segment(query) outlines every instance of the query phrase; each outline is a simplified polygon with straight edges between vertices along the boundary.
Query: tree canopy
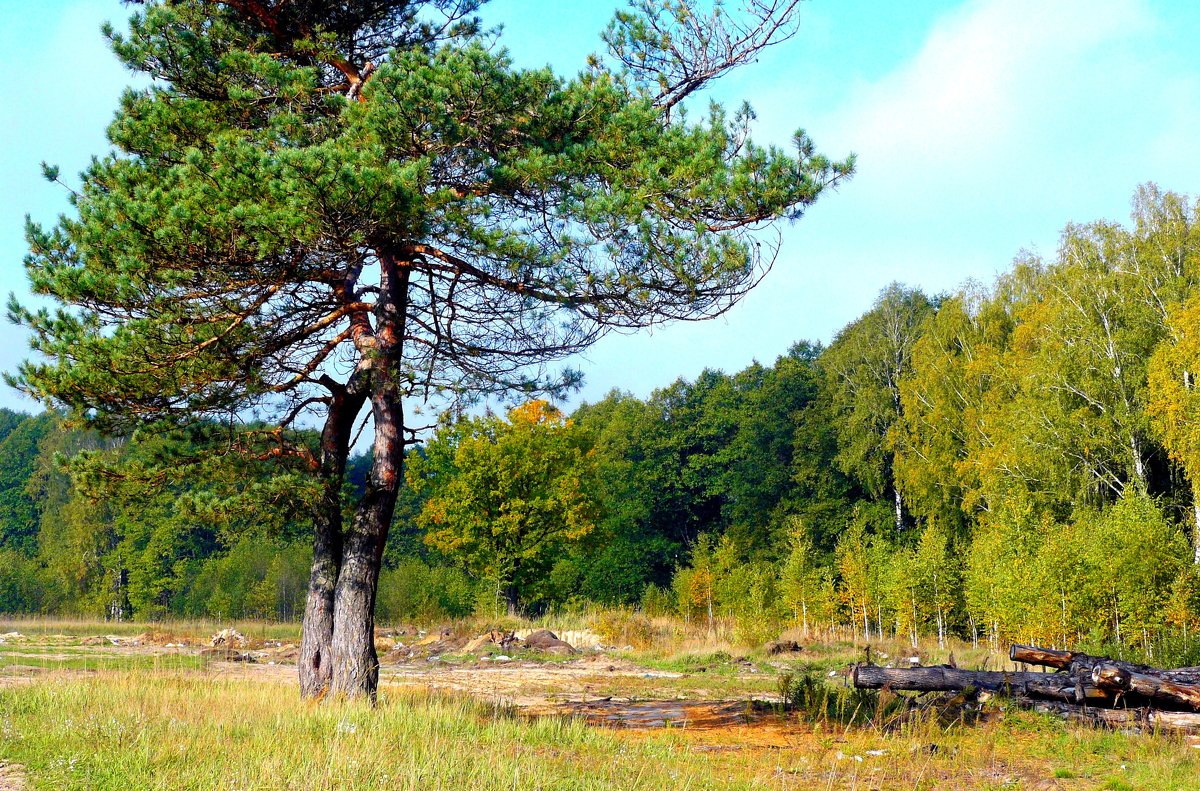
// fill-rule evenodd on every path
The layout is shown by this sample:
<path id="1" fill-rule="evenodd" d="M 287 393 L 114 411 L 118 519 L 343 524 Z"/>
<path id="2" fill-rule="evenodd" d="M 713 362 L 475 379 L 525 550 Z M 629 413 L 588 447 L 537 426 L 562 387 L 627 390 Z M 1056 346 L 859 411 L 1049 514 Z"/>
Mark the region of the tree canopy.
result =
<path id="1" fill-rule="evenodd" d="M 512 614 L 516 614 L 523 594 L 546 575 L 556 558 L 571 542 L 577 542 L 593 530 L 597 508 L 587 481 L 594 473 L 582 433 L 554 407 L 539 399 L 511 409 L 506 421 L 490 415 L 443 428 L 410 462 L 407 477 L 416 490 L 429 493 L 417 522 L 425 531 L 425 542 L 448 557 L 462 563 L 474 576 L 493 582 Z"/>

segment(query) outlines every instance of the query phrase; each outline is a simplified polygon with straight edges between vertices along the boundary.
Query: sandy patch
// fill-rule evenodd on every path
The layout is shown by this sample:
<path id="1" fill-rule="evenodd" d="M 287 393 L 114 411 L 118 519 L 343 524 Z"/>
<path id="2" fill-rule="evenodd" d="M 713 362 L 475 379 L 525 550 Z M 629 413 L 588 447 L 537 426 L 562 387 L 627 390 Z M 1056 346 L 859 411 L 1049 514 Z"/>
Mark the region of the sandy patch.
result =
<path id="1" fill-rule="evenodd" d="M 20 765 L 7 763 L 0 760 L 0 791 L 25 791 L 28 787 L 23 769 Z"/>

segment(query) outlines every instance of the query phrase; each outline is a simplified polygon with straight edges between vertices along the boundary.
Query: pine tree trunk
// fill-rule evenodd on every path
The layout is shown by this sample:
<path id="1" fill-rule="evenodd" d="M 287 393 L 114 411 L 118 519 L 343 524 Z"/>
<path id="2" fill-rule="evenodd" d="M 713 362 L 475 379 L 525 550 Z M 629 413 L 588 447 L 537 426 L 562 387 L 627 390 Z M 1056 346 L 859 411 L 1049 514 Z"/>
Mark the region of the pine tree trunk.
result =
<path id="1" fill-rule="evenodd" d="M 323 491 L 314 514 L 313 558 L 304 615 L 298 669 L 302 698 L 320 698 L 328 691 L 332 673 L 332 653 L 331 646 L 333 634 L 335 590 L 342 559 L 342 510 L 341 493 L 353 424 L 366 398 L 353 379 L 349 387 L 343 387 L 329 380 L 322 381 L 334 392 L 321 438 L 319 475 L 322 481 Z"/>
<path id="2" fill-rule="evenodd" d="M 395 506 L 403 462 L 402 409 L 398 399 L 386 392 L 372 395 L 376 437 L 373 449 L 373 462 L 365 493 L 346 536 L 335 592 L 333 629 L 331 647 L 333 659 L 331 692 L 348 697 L 365 696 L 374 700 L 378 685 L 379 664 L 374 644 L 374 611 L 378 580 L 386 541 Z"/>
<path id="3" fill-rule="evenodd" d="M 366 697 L 374 703 L 378 686 L 379 665 L 374 643 L 374 613 L 378 581 L 387 538 L 403 474 L 404 434 L 403 390 L 398 366 L 402 356 L 409 269 L 387 250 L 377 250 L 380 266 L 380 296 L 376 313 L 374 337 L 364 356 L 371 361 L 370 394 L 375 437 L 372 449 L 372 465 L 365 491 L 344 541 L 343 555 L 335 589 L 333 630 L 331 646 L 333 662 L 330 691 L 338 697 Z"/>
<path id="4" fill-rule="evenodd" d="M 314 519 L 313 559 L 303 620 L 298 670 L 302 698 L 321 698 L 328 691 L 332 670 L 332 642 L 334 619 L 334 595 L 341 558 L 341 524 L 340 513 L 335 521 L 328 509 L 322 507 Z M 321 498 L 324 507 L 326 498 Z"/>

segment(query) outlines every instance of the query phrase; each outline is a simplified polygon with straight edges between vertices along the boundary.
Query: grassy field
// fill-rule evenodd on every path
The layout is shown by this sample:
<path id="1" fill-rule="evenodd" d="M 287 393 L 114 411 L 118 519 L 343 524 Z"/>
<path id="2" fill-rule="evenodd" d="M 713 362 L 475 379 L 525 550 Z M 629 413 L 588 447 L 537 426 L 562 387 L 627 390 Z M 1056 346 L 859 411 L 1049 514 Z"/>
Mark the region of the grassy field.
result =
<path id="1" fill-rule="evenodd" d="M 851 692 L 827 673 L 853 659 L 858 650 L 850 644 L 816 645 L 783 664 L 721 645 L 686 651 L 640 650 L 543 665 L 526 661 L 501 671 L 470 656 L 385 669 L 380 704 L 374 708 L 352 703 L 307 704 L 298 700 L 291 668 L 204 662 L 191 649 L 163 655 L 160 647 L 84 643 L 82 638 L 109 630 L 46 621 L 38 633 L 24 624 L 23 638 L 0 645 L 0 765 L 0 790 L 18 787 L 45 789 L 556 789 L 1065 788 L 1151 789 L 1200 788 L 1200 751 L 1185 737 L 1101 731 L 997 706 L 965 717 L 954 701 L 900 715 L 896 700 Z M 784 675 L 815 680 L 799 709 L 785 714 L 746 703 L 747 719 L 736 724 L 639 729 L 601 728 L 556 712 L 555 704 L 521 709 L 479 687 L 453 693 L 438 685 L 492 674 L 516 681 L 545 671 L 565 696 L 616 696 L 613 701 L 772 699 Z M 604 672 L 611 660 L 622 672 Z"/>

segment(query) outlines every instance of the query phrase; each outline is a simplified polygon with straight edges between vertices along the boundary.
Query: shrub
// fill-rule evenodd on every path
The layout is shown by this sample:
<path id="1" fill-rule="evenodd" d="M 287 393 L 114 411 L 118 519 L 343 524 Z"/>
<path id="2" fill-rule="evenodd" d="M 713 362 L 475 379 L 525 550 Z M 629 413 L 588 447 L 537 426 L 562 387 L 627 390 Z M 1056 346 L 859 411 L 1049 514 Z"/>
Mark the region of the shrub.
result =
<path id="1" fill-rule="evenodd" d="M 649 648 L 653 642 L 654 632 L 653 624 L 648 617 L 625 608 L 602 610 L 592 619 L 591 626 L 605 644 L 622 647 L 627 645 L 642 650 Z"/>
<path id="2" fill-rule="evenodd" d="M 446 567 L 431 567 L 417 558 L 409 557 L 401 560 L 395 568 L 381 572 L 377 601 L 377 616 L 380 621 L 414 620 L 427 622 L 466 617 L 476 611 L 477 587 L 462 570 Z"/>

